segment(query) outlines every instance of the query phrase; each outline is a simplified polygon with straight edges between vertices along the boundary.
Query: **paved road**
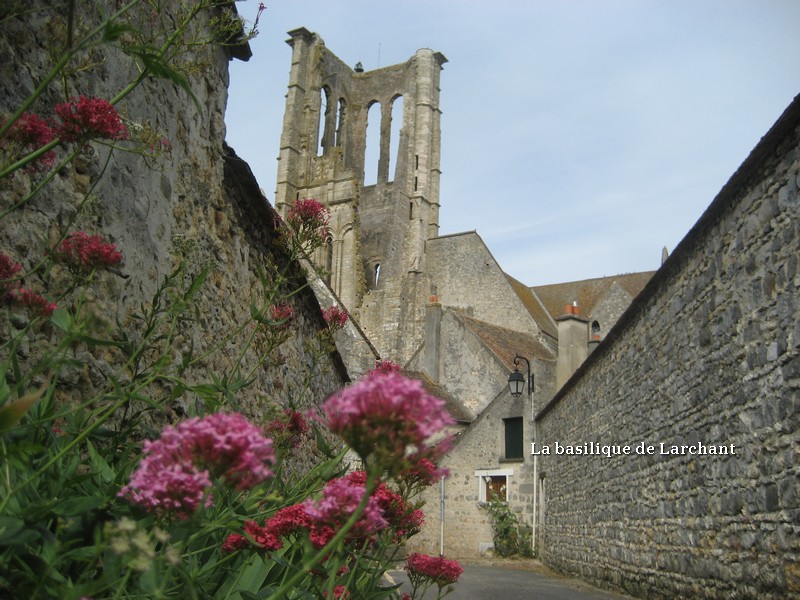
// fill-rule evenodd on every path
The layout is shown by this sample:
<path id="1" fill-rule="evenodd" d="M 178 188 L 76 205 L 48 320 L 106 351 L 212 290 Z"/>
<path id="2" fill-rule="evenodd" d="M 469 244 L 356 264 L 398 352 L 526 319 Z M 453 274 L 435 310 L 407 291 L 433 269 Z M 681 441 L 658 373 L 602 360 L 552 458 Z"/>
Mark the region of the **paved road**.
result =
<path id="1" fill-rule="evenodd" d="M 464 571 L 454 591 L 445 600 L 630 600 L 629 596 L 602 591 L 580 581 L 546 573 L 544 568 L 517 568 L 493 565 L 464 565 Z M 403 571 L 392 571 L 388 574 L 397 581 L 403 581 L 402 591 L 411 591 Z M 429 590 L 424 599 L 434 599 L 436 595 L 435 590 Z"/>

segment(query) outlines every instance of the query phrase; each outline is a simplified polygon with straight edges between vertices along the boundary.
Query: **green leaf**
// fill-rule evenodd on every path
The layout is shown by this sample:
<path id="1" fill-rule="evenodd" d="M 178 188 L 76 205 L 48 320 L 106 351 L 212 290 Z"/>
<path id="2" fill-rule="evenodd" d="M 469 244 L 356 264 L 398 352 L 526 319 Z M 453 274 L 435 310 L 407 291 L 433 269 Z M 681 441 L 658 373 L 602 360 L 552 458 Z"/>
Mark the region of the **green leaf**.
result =
<path id="1" fill-rule="evenodd" d="M 103 481 L 107 483 L 113 482 L 115 478 L 115 473 L 106 460 L 101 456 L 97 452 L 93 445 L 87 439 L 87 444 L 89 455 L 92 465 Z"/>
<path id="2" fill-rule="evenodd" d="M 63 516 L 67 517 L 84 515 L 101 506 L 106 503 L 106 498 L 99 496 L 78 496 L 65 499 L 53 508 L 53 513 L 59 516 Z"/>
<path id="3" fill-rule="evenodd" d="M 12 517 L 0 517 L 0 545 L 9 545 L 13 543 L 13 539 L 22 531 L 25 525 L 23 520 Z"/>
<path id="4" fill-rule="evenodd" d="M 50 379 L 38 390 L 27 394 L 18 400 L 13 402 L 8 402 L 0 407 L 0 433 L 5 433 L 15 426 L 34 404 L 44 393 L 50 384 Z"/>
<path id="5" fill-rule="evenodd" d="M 204 268 L 198 276 L 194 278 L 188 290 L 184 293 L 183 297 L 184 301 L 188 301 L 194 298 L 199 289 L 203 284 L 206 280 L 209 274 L 209 268 Z"/>
<path id="6" fill-rule="evenodd" d="M 119 22 L 107 21 L 104 28 L 101 40 L 101 42 L 112 42 L 118 40 L 123 34 L 136 31 L 132 26 Z"/>
<path id="7" fill-rule="evenodd" d="M 55 326 L 64 331 L 70 331 L 72 324 L 72 319 L 69 313 L 65 309 L 61 308 L 57 308 L 51 315 L 50 320 Z"/>
<path id="8" fill-rule="evenodd" d="M 192 99 L 198 110 L 202 110 L 201 106 L 197 98 L 192 91 L 188 81 L 182 74 L 166 62 L 164 60 L 159 50 L 150 46 L 138 45 L 125 46 L 126 51 L 136 56 L 140 59 L 147 70 L 153 77 L 167 79 L 186 91 Z"/>

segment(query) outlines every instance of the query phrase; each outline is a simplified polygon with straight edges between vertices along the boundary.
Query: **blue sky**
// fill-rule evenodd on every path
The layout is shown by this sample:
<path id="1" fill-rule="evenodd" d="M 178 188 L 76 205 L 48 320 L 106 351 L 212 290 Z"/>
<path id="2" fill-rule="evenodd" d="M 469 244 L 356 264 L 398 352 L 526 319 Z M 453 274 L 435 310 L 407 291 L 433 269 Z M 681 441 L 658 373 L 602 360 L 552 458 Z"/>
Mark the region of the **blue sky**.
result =
<path id="1" fill-rule="evenodd" d="M 440 235 L 476 229 L 504 270 L 529 286 L 656 269 L 665 245 L 671 252 L 800 89 L 800 1 L 794 0 L 373 0 L 275 0 L 267 4 L 249 62 L 232 61 L 227 120 L 227 142 L 248 162 L 270 202 L 274 196 L 279 142 L 291 56 L 286 31 L 302 26 L 321 35 L 330 50 L 350 65 L 360 61 L 366 70 L 404 62 L 419 48 L 430 48 L 448 57 L 441 76 L 442 156 Z M 259 4 L 251 0 L 237 4 L 241 15 L 252 22 Z"/>

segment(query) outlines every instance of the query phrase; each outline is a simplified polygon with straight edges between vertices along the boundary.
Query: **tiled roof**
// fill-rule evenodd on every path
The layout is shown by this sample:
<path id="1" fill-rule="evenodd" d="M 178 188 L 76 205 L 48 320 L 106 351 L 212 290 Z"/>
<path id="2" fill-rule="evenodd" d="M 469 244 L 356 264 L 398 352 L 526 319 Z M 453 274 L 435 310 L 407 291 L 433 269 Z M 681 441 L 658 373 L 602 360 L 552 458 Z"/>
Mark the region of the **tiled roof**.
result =
<path id="1" fill-rule="evenodd" d="M 544 333 L 554 338 L 558 337 L 557 327 L 544 305 L 536 295 L 532 289 L 509 275 L 505 274 L 506 278 L 528 311 Z"/>
<path id="2" fill-rule="evenodd" d="M 565 305 L 577 302 L 582 315 L 589 316 L 598 302 L 615 282 L 627 292 L 633 299 L 639 294 L 656 271 L 647 271 L 564 283 L 536 286 L 531 288 L 541 301 L 551 316 L 555 318 L 563 314 Z"/>
<path id="3" fill-rule="evenodd" d="M 514 369 L 513 359 L 517 353 L 528 357 L 554 361 L 555 357 L 550 350 L 530 334 L 520 332 L 490 324 L 467 316 L 463 313 L 457 312 L 458 317 L 469 330 L 473 332 L 494 355 L 510 370 Z"/>
<path id="4" fill-rule="evenodd" d="M 434 382 L 423 372 L 415 371 L 405 371 L 404 369 L 403 374 L 410 378 L 418 380 L 422 383 L 427 392 L 445 401 L 447 410 L 456 421 L 469 423 L 475 420 L 476 416 L 473 412 L 450 394 L 445 388 Z"/>

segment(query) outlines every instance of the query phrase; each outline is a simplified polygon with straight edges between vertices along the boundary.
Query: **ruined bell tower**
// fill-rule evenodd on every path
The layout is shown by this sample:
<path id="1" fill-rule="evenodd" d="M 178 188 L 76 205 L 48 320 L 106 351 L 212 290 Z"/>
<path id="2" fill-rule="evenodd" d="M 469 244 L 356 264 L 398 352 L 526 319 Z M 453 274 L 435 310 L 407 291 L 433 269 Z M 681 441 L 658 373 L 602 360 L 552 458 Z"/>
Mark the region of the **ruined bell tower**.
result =
<path id="1" fill-rule="evenodd" d="M 321 38 L 303 27 L 289 32 L 292 61 L 281 140 L 275 203 L 282 216 L 295 199 L 308 197 L 317 199 L 331 210 L 330 237 L 312 259 L 328 278 L 330 286 L 352 314 L 356 315 L 368 336 L 384 358 L 405 362 L 420 335 L 426 297 L 432 292 L 425 276 L 425 242 L 439 233 L 440 136 L 439 79 L 445 56 L 427 49 L 418 50 L 407 62 L 370 71 L 348 66 L 327 49 Z M 378 129 L 377 173 L 371 173 L 367 161 L 368 127 Z M 400 118 L 400 127 L 391 121 Z"/>

